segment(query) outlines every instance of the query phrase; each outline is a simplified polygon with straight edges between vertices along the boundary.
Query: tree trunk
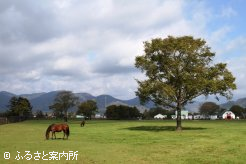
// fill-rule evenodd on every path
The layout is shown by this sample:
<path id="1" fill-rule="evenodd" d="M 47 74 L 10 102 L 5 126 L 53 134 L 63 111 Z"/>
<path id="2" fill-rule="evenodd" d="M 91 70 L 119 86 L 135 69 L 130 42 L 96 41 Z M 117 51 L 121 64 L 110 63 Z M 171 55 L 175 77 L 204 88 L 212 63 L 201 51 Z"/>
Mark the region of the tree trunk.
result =
<path id="1" fill-rule="evenodd" d="M 181 106 L 179 102 L 177 105 L 177 118 L 176 119 L 177 123 L 176 127 L 176 131 L 181 131 L 182 130 L 181 121 Z"/>

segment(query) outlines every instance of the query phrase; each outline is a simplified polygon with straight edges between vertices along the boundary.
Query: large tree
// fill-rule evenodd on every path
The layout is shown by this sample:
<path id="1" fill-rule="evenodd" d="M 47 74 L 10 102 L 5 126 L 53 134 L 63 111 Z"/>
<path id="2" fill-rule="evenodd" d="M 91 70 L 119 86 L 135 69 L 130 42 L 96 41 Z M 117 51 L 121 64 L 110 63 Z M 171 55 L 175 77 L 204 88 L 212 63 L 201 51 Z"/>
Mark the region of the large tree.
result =
<path id="1" fill-rule="evenodd" d="M 88 100 L 84 102 L 83 101 L 80 105 L 79 103 L 77 114 L 82 114 L 90 119 L 91 119 L 91 116 L 95 114 L 97 111 L 97 105 L 96 101 L 92 100 Z"/>
<path id="2" fill-rule="evenodd" d="M 219 113 L 220 111 L 220 106 L 213 102 L 207 102 L 203 103 L 199 109 L 200 114 L 202 114 L 206 116 L 213 115 L 215 115 Z"/>
<path id="3" fill-rule="evenodd" d="M 24 116 L 28 117 L 31 116 L 32 112 L 32 108 L 31 104 L 28 99 L 21 97 L 15 97 L 15 96 L 10 99 L 8 107 L 9 107 L 9 114 L 12 115 Z"/>
<path id="4" fill-rule="evenodd" d="M 234 105 L 230 108 L 230 112 L 231 110 L 236 116 L 237 117 L 244 118 L 245 120 L 246 113 L 246 109 L 245 109 L 242 107 L 238 105 Z"/>
<path id="5" fill-rule="evenodd" d="M 48 107 L 53 110 L 54 110 L 55 113 L 63 113 L 64 115 L 64 121 L 67 122 L 68 110 L 69 109 L 73 107 L 77 104 L 78 100 L 78 96 L 77 98 L 71 91 L 62 91 L 58 92 L 54 100 L 54 104 Z"/>
<path id="6" fill-rule="evenodd" d="M 117 119 L 115 120 L 122 119 L 128 120 L 131 119 L 137 119 L 139 116 L 140 118 L 140 114 L 139 110 L 135 107 L 126 106 L 122 105 L 111 105 L 107 107 L 105 114 L 108 120 L 109 119 Z"/>
<path id="7" fill-rule="evenodd" d="M 136 93 L 140 98 L 141 102 L 145 102 L 151 100 L 157 104 L 177 110 L 177 123 L 176 130 L 182 130 L 181 121 L 181 110 L 187 103 L 192 101 L 195 98 L 201 95 L 215 95 L 216 97 L 219 95 L 231 98 L 232 94 L 232 90 L 236 89 L 235 79 L 230 71 L 226 67 L 226 63 L 221 63 L 215 64 L 212 62 L 215 55 L 206 44 L 206 41 L 200 38 L 196 39 L 191 36 L 175 37 L 169 35 L 166 39 L 158 38 L 144 42 L 144 54 L 136 57 L 135 66 L 145 73 L 147 79 L 142 81 L 138 80 L 137 81 L 139 85 L 138 90 Z"/>

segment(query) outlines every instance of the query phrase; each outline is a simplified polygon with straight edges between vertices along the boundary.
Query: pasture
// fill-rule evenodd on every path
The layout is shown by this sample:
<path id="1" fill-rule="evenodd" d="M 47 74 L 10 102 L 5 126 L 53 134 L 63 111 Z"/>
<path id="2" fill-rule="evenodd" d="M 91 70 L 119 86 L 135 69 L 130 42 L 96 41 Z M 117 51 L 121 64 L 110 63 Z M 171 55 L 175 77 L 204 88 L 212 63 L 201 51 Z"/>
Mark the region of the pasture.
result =
<path id="1" fill-rule="evenodd" d="M 0 125 L 0 152 L 1 156 L 0 161 L 1 164 L 8 163 L 83 163 L 133 163 L 137 164 L 154 163 L 166 163 L 171 164 L 176 163 L 180 164 L 201 163 L 245 163 L 246 159 L 246 121 L 241 120 L 223 121 L 225 120 L 209 121 L 199 121 L 195 120 L 182 122 L 184 129 L 181 133 L 174 131 L 175 127 L 175 121 L 171 120 L 167 121 L 112 121 L 103 120 L 93 121 L 87 121 L 84 127 L 80 127 L 80 121 L 69 121 L 70 131 L 70 135 L 68 140 L 57 139 L 55 140 L 45 140 L 45 132 L 49 124 L 60 122 L 59 120 L 33 120 L 12 124 Z M 50 152 L 69 153 L 69 151 L 78 151 L 77 160 L 68 160 L 63 156 L 59 161 L 53 160 L 43 161 L 42 157 Z M 10 159 L 4 159 L 4 152 L 10 152 Z M 63 138 L 63 133 L 55 133 L 58 138 Z M 35 153 L 41 153 L 39 158 L 34 159 Z M 17 160 L 18 155 L 25 158 Z M 24 151 L 29 151 L 30 156 Z M 47 155 L 44 159 L 51 157 Z"/>

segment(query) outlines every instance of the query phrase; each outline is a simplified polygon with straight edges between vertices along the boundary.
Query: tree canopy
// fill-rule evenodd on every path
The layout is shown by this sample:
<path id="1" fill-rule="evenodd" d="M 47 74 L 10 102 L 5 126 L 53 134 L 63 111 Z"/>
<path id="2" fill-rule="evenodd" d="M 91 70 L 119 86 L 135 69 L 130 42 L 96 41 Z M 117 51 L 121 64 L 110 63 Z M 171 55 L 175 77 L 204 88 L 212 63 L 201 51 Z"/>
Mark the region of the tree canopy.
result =
<path id="1" fill-rule="evenodd" d="M 71 91 L 62 91 L 58 92 L 54 100 L 54 104 L 48 107 L 53 110 L 54 110 L 55 114 L 56 113 L 64 114 L 64 120 L 67 121 L 68 109 L 72 108 L 73 107 L 77 104 L 78 100 L 78 96 L 77 98 Z"/>
<path id="2" fill-rule="evenodd" d="M 232 97 L 232 90 L 236 89 L 235 79 L 230 71 L 226 67 L 226 63 L 219 63 L 215 64 L 212 62 L 215 55 L 215 53 L 210 50 L 211 48 L 206 45 L 206 41 L 200 38 L 196 39 L 191 36 L 187 36 L 177 37 L 169 36 L 166 38 L 157 38 L 144 42 L 144 54 L 136 57 L 135 62 L 135 66 L 145 73 L 147 79 L 142 81 L 138 80 L 137 81 L 139 85 L 136 95 L 140 98 L 141 102 L 145 102 L 151 100 L 157 104 L 163 106 L 175 109 L 177 110 L 177 130 L 182 130 L 181 121 L 181 110 L 188 102 L 192 102 L 193 99 L 201 95 L 214 95 L 217 97 L 218 95 L 227 97 L 228 99 Z"/>
<path id="3" fill-rule="evenodd" d="M 88 100 L 84 102 L 83 101 L 80 105 L 79 103 L 77 114 L 82 114 L 87 117 L 91 119 L 91 116 L 95 114 L 97 111 L 97 105 L 96 101 L 92 100 Z"/>
<path id="4" fill-rule="evenodd" d="M 15 96 L 10 99 L 8 107 L 9 107 L 9 112 L 8 110 L 9 115 L 28 116 L 30 116 L 32 113 L 32 107 L 28 99 L 21 97 L 15 97 Z"/>
<path id="5" fill-rule="evenodd" d="M 202 114 L 206 116 L 219 114 L 217 113 L 220 112 L 220 106 L 213 102 L 206 102 L 204 103 L 203 103 L 199 109 L 201 115 Z"/>
<path id="6" fill-rule="evenodd" d="M 109 119 L 113 119 L 117 120 L 124 119 L 135 119 L 139 117 L 140 116 L 140 112 L 139 111 L 136 107 L 132 107 L 121 105 L 117 106 L 119 105 L 111 105 L 107 107 L 105 114 L 108 120 Z"/>
<path id="7" fill-rule="evenodd" d="M 230 112 L 231 110 L 236 116 L 237 117 L 244 118 L 245 120 L 246 113 L 246 109 L 245 109 L 242 107 L 238 105 L 234 105 L 230 108 Z"/>

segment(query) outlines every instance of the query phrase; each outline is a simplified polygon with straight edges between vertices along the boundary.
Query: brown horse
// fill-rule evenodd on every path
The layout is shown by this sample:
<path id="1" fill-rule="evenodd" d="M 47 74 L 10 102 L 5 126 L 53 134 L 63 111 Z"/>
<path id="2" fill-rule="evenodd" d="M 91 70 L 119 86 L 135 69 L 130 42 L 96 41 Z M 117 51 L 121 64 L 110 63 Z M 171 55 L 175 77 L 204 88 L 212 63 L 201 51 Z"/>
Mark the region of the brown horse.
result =
<path id="1" fill-rule="evenodd" d="M 46 131 L 46 139 L 49 139 L 50 130 L 52 133 L 52 138 L 53 140 L 53 135 L 55 136 L 55 140 L 56 138 L 55 132 L 59 132 L 63 131 L 64 135 L 63 138 L 63 140 L 66 134 L 66 136 L 67 140 L 70 133 L 69 130 L 69 126 L 67 124 L 61 123 L 63 124 L 53 124 L 49 125 L 49 126 Z"/>
<path id="2" fill-rule="evenodd" d="M 85 120 L 82 120 L 81 124 L 80 125 L 81 127 L 85 125 Z"/>

